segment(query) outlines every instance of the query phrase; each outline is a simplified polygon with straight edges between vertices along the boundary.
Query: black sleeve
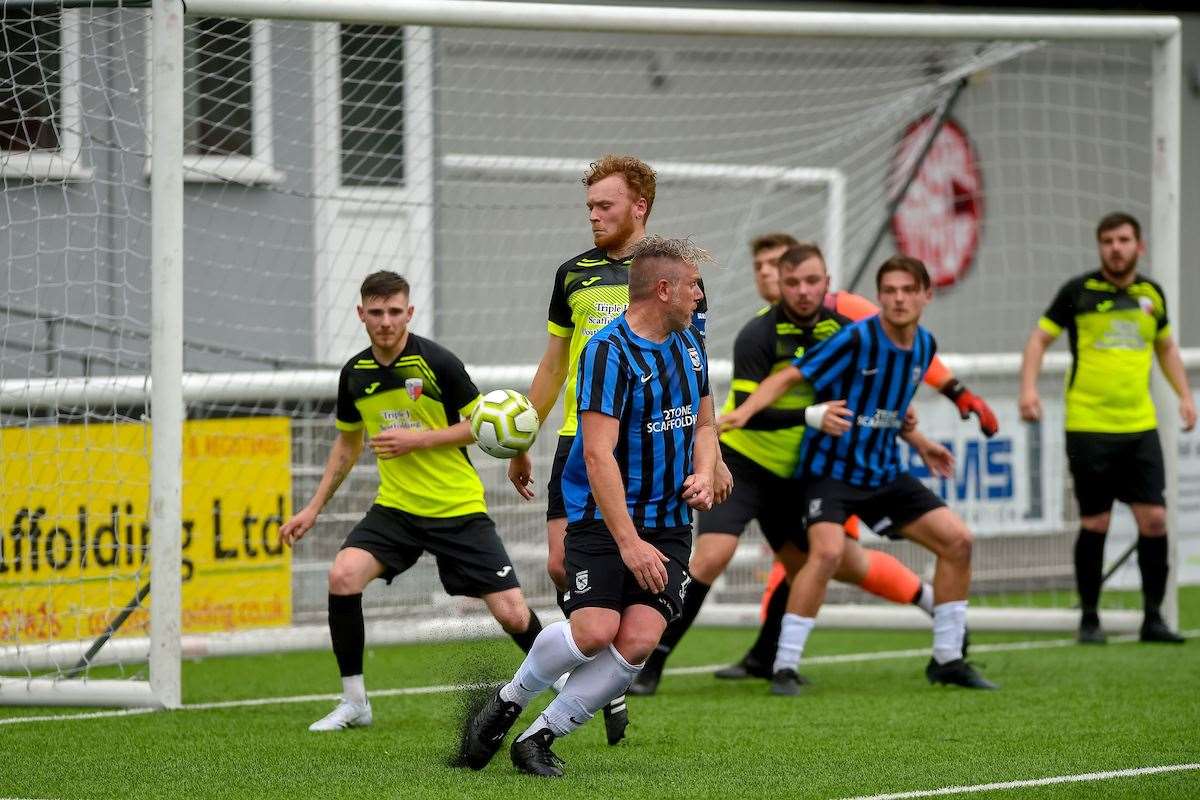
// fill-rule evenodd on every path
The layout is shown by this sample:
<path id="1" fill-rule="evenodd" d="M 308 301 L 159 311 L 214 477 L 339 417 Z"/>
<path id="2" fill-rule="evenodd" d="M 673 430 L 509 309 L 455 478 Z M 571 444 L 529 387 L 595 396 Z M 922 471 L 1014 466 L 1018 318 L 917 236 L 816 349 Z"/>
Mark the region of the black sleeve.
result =
<path id="1" fill-rule="evenodd" d="M 772 373 L 774 354 L 774 340 L 768 335 L 770 331 L 760 318 L 743 328 L 735 341 L 732 380 L 731 386 L 733 393 L 735 407 L 741 405 L 760 383 Z M 805 424 L 804 409 L 786 409 L 767 408 L 754 415 L 744 427 L 751 430 L 776 430 Z"/>
<path id="2" fill-rule="evenodd" d="M 362 427 L 363 421 L 349 388 L 349 364 L 340 371 L 336 404 L 335 421 L 339 429 L 349 431 Z"/>
<path id="3" fill-rule="evenodd" d="M 574 327 L 571 309 L 566 296 L 564 275 L 561 267 L 556 273 L 547 315 L 548 328 L 551 333 L 566 338 L 570 336 L 570 332 Z"/>
<path id="4" fill-rule="evenodd" d="M 1055 330 L 1051 329 L 1039 320 L 1039 326 L 1047 333 L 1056 335 L 1073 324 L 1075 315 L 1075 299 L 1077 295 L 1077 282 L 1073 279 L 1062 286 L 1052 302 L 1043 315 L 1042 319 L 1050 322 Z"/>
<path id="5" fill-rule="evenodd" d="M 468 416 L 480 394 L 461 361 L 455 354 L 443 348 L 439 354 L 437 372 L 437 377 L 448 419 L 453 418 L 450 412 L 454 411 L 463 416 Z"/>
<path id="6" fill-rule="evenodd" d="M 766 431 L 777 430 L 805 425 L 805 409 L 782 409 L 768 408 L 757 413 L 744 425 L 744 429 Z M 739 404 L 744 401 L 746 396 L 735 392 L 735 403 Z"/>

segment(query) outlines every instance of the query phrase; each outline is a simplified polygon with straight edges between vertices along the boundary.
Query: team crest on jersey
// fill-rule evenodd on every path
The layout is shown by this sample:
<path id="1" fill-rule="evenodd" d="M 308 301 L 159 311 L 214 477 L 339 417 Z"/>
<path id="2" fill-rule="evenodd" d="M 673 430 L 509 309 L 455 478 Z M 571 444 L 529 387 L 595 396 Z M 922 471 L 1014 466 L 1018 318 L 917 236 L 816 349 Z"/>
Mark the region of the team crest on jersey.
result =
<path id="1" fill-rule="evenodd" d="M 822 502 L 821 498 L 816 498 L 809 501 L 808 517 L 811 519 L 820 516 L 822 511 Z"/>
<path id="2" fill-rule="evenodd" d="M 1155 312 L 1155 306 L 1153 301 L 1150 297 L 1140 296 L 1138 299 L 1138 303 L 1141 310 L 1148 315 L 1153 316 Z"/>
<path id="3" fill-rule="evenodd" d="M 581 570 L 575 574 L 575 588 L 577 593 L 581 594 L 590 591 L 589 580 L 589 570 Z"/>
<path id="4" fill-rule="evenodd" d="M 405 381 L 405 388 L 408 395 L 412 401 L 416 402 L 421 396 L 423 392 L 423 380 L 420 378 L 407 378 Z"/>
<path id="5" fill-rule="evenodd" d="M 914 366 L 912 369 L 912 374 L 911 381 L 913 385 L 918 385 L 921 379 L 922 369 L 918 366 Z"/>
<path id="6" fill-rule="evenodd" d="M 701 367 L 701 361 L 700 356 L 696 349 L 689 347 L 687 349 L 694 370 L 700 371 Z"/>

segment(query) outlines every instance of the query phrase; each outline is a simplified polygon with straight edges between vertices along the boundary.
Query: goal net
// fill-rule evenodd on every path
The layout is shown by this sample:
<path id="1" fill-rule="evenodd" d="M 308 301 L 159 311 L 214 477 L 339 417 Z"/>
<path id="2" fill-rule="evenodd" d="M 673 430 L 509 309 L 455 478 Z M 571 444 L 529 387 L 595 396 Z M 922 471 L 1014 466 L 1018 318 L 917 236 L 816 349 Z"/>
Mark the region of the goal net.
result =
<path id="1" fill-rule="evenodd" d="M 749 240 L 773 230 L 821 243 L 837 287 L 873 296 L 873 267 L 900 248 L 927 261 L 939 286 L 925 321 L 960 378 L 996 408 L 1002 431 L 989 440 L 930 389 L 917 395 L 923 428 L 956 451 L 956 476 L 928 483 L 969 521 L 977 537 L 972 607 L 1011 611 L 1000 624 L 1053 627 L 1073 618 L 1072 541 L 1077 524 L 1063 453 L 1061 394 L 1065 354 L 1050 356 L 1040 385 L 1047 416 L 1041 426 L 1020 423 L 1016 403 L 1019 348 L 1062 281 L 1094 266 L 1093 224 L 1117 207 L 1140 217 L 1152 247 L 1148 267 L 1175 301 L 1178 114 L 1161 98 L 1177 29 L 1172 21 L 944 19 L 941 29 L 917 16 L 771 14 L 543 6 L 518 18 L 499 4 L 380 2 L 329 5 L 189 0 L 183 32 L 182 119 L 155 108 L 151 11 L 99 3 L 38 4 L 0 11 L 0 172 L 2 176 L 0 362 L 0 701 L 157 702 L 149 695 L 97 694 L 86 687 L 147 678 L 151 570 L 176 568 L 151 563 L 151 378 L 153 173 L 169 164 L 183 168 L 183 393 L 180 620 L 185 654 L 322 645 L 328 569 L 342 539 L 373 501 L 377 476 L 368 455 L 349 477 L 313 532 L 293 551 L 280 545 L 278 526 L 313 494 L 335 433 L 332 423 L 337 368 L 368 343 L 354 310 L 362 277 L 387 267 L 413 283 L 414 329 L 456 352 L 481 388 L 526 388 L 546 342 L 546 310 L 556 265 L 592 246 L 580 178 L 588 162 L 607 152 L 637 154 L 660 172 L 650 231 L 695 239 L 719 260 L 705 275 L 716 402 L 725 400 L 734 336 L 762 305 L 750 268 Z M 504 464 L 472 448 L 495 520 L 533 605 L 554 607 L 545 567 L 544 494 L 558 420 L 550 419 L 533 451 L 539 498 L 523 503 L 505 480 Z M 446 597 L 428 558 L 388 586 L 371 586 L 364 597 L 372 636 L 396 638 L 487 631 L 478 602 Z M 753 622 L 771 555 L 753 527 L 709 599 L 708 619 Z M 881 604 L 855 587 L 836 586 L 829 602 L 865 618 L 892 619 Z M 933 562 L 923 550 L 864 534 L 864 545 L 889 549 L 927 578 Z M 183 153 L 152 153 L 153 125 L 179 126 Z M 1108 586 L 1137 588 L 1136 571 L 1126 564 Z M 1109 591 L 1110 608 L 1136 608 L 1139 601 Z"/>

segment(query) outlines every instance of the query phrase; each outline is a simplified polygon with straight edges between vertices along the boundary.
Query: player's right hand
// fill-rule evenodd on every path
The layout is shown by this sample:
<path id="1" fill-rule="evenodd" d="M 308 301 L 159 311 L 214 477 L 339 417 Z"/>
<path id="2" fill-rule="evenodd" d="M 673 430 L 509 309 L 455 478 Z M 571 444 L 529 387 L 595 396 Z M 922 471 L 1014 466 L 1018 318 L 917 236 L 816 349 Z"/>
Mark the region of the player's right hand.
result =
<path id="1" fill-rule="evenodd" d="M 1019 409 L 1022 420 L 1029 422 L 1035 422 L 1040 420 L 1042 412 L 1040 404 L 1040 399 L 1036 391 L 1027 393 L 1022 391 L 1019 398 Z"/>
<path id="2" fill-rule="evenodd" d="M 826 403 L 827 408 L 821 423 L 821 431 L 832 436 L 840 436 L 850 429 L 854 413 L 846 404 L 845 400 L 837 400 Z"/>
<path id="3" fill-rule="evenodd" d="M 294 515 L 280 527 L 280 540 L 291 547 L 298 541 L 310 530 L 314 527 L 317 519 L 317 512 L 306 507 Z"/>
<path id="4" fill-rule="evenodd" d="M 519 453 L 508 461 L 507 476 L 519 495 L 526 500 L 531 500 L 535 497 L 531 487 L 533 482 L 532 473 L 532 459 L 527 451 Z"/>
<path id="5" fill-rule="evenodd" d="M 664 564 L 669 560 L 662 552 L 639 537 L 626 546 L 618 547 L 621 557 L 627 568 L 631 571 L 641 588 L 657 594 L 664 590 L 669 578 Z"/>

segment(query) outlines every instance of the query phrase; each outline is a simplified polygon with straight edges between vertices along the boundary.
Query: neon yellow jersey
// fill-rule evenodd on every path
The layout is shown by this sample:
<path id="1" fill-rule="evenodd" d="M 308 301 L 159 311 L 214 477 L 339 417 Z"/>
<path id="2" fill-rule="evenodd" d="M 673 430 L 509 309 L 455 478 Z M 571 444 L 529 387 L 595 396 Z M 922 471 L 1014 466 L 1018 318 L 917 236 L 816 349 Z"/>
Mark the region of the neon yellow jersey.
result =
<path id="1" fill-rule="evenodd" d="M 1120 289 L 1106 280 L 1099 270 L 1078 277 L 1066 283 L 1038 323 L 1041 330 L 1054 337 L 1067 330 L 1072 357 L 1072 366 L 1066 377 L 1066 430 L 1079 432 L 1132 433 L 1156 429 L 1156 415 L 1149 384 L 1156 343 L 1170 335 L 1163 290 L 1158 284 L 1140 276 L 1126 288 Z"/>
<path id="2" fill-rule="evenodd" d="M 335 424 L 340 431 L 365 430 L 367 437 L 395 427 L 430 430 L 446 428 L 469 416 L 479 399 L 479 393 L 460 360 L 452 352 L 429 340 L 411 333 L 404 349 L 392 365 L 379 364 L 369 347 L 350 360 L 341 370 Z M 482 482 L 469 460 L 465 448 L 442 447 L 415 451 L 395 458 L 378 460 L 380 484 L 375 503 L 422 517 L 446 518 L 487 512 Z"/>
<path id="3" fill-rule="evenodd" d="M 823 307 L 812 326 L 797 326 L 778 303 L 762 310 L 742 328 L 735 341 L 731 387 L 721 413 L 728 413 L 753 393 L 765 378 L 789 365 L 808 350 L 829 338 L 851 322 L 849 318 Z M 780 477 L 790 478 L 794 475 L 805 431 L 804 409 L 814 401 L 814 393 L 807 381 L 800 381 L 769 407 L 753 417 L 745 428 L 728 431 L 720 435 L 720 442 Z"/>
<path id="4" fill-rule="evenodd" d="M 577 429 L 577 368 L 580 354 L 588 340 L 624 312 L 629 304 L 628 282 L 631 259 L 613 259 L 602 248 L 594 248 L 563 263 L 557 271 L 549 305 L 547 328 L 551 335 L 570 339 L 568 372 L 564 392 L 564 421 L 558 432 L 559 436 L 575 436 Z M 692 322 L 701 333 L 705 333 L 706 298 L 700 302 Z"/>

